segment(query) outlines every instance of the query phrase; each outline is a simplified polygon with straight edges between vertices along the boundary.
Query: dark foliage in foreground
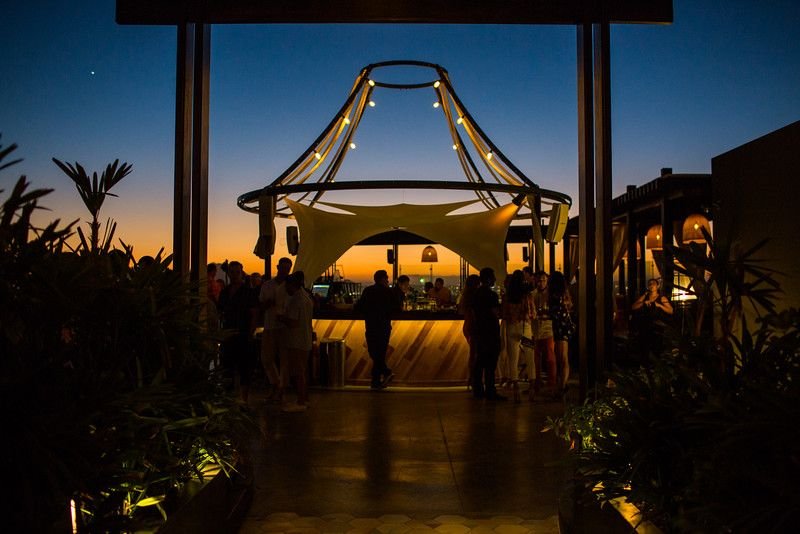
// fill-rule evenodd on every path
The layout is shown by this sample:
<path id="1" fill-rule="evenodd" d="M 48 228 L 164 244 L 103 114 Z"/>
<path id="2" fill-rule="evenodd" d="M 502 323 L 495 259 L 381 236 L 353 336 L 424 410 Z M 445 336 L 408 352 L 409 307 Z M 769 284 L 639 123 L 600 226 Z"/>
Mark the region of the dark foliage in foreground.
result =
<path id="1" fill-rule="evenodd" d="M 101 191 L 89 179 L 76 185 L 90 188 L 80 195 L 95 205 L 88 239 L 81 232 L 79 245 L 72 249 L 66 243 L 77 223 L 63 225 L 57 220 L 43 228 L 35 228 L 30 219 L 48 190 L 32 189 L 23 175 L 0 207 L 0 403 L 5 407 L 3 451 L 8 498 L 4 500 L 4 520 L 11 531 L 43 532 L 69 529 L 71 499 L 76 503 L 78 528 L 85 532 L 111 532 L 129 530 L 153 519 L 161 521 L 174 506 L 183 483 L 193 477 L 201 477 L 209 463 L 229 469 L 236 453 L 234 440 L 244 421 L 208 371 L 214 345 L 197 327 L 198 305 L 181 277 L 169 269 L 170 259 L 158 256 L 153 264 L 137 265 L 131 250 L 111 250 L 114 226 L 110 221 L 102 238 L 97 220 L 98 196 L 92 196 L 92 187 L 105 196 L 110 186 Z M 116 184 L 131 168 L 124 164 L 111 170 Z M 0 150 L 0 164 L 14 149 Z"/>

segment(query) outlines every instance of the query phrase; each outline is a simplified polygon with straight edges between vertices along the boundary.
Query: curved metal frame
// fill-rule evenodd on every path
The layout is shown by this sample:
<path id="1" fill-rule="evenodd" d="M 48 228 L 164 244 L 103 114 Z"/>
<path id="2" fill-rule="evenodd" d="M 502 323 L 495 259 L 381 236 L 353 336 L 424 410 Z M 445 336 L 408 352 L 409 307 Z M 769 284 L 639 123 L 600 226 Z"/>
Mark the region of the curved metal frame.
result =
<path id="1" fill-rule="evenodd" d="M 521 205 L 525 196 L 532 195 L 540 199 L 572 205 L 570 196 L 555 191 L 543 190 L 518 169 L 488 137 L 478 125 L 455 93 L 446 70 L 438 64 L 414 60 L 392 60 L 368 65 L 361 70 L 344 104 L 314 142 L 278 177 L 266 187 L 245 193 L 238 197 L 237 204 L 242 210 L 258 213 L 257 200 L 264 194 L 275 197 L 278 202 L 288 194 L 305 193 L 299 200 L 303 200 L 310 193 L 314 193 L 309 206 L 319 201 L 324 192 L 355 189 L 440 189 L 474 191 L 486 208 L 491 209 L 500 205 L 493 193 L 506 193 L 515 196 L 514 201 Z M 444 109 L 455 147 L 465 147 L 457 152 L 468 182 L 428 181 L 419 180 L 405 181 L 357 181 L 335 182 L 334 178 L 346 154 L 347 148 L 375 87 L 404 90 L 430 88 L 436 91 L 438 100 Z M 394 66 L 413 66 L 433 69 L 439 78 L 429 82 L 402 84 L 381 82 L 368 77 L 376 69 Z M 453 111 L 458 113 L 458 124 L 467 123 L 469 140 L 482 158 L 488 172 L 496 183 L 486 182 L 462 139 L 461 134 L 455 127 Z M 316 182 L 305 183 L 329 155 L 333 157 Z M 276 209 L 275 217 L 289 218 L 285 207 Z M 344 128 L 351 123 L 349 116 L 354 111 L 351 128 L 345 133 Z M 489 163 L 494 156 L 503 164 Z M 361 106 L 356 109 L 357 97 Z M 290 182 L 299 179 L 299 184 Z"/>

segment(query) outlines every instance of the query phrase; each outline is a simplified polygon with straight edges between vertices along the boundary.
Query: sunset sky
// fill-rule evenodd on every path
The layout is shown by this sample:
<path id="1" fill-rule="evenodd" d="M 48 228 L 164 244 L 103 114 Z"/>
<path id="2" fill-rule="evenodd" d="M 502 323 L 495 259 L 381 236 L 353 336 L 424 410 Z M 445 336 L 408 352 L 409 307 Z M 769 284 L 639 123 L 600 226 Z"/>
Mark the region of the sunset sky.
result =
<path id="1" fill-rule="evenodd" d="M 210 160 L 210 260 L 239 259 L 250 272 L 264 268 L 252 252 L 257 235 L 257 218 L 236 208 L 236 197 L 273 181 L 315 139 L 343 103 L 359 70 L 369 63 L 397 59 L 414 59 L 441 64 L 450 74 L 455 90 L 485 132 L 523 172 L 543 187 L 577 196 L 577 165 L 575 29 L 569 26 L 355 25 L 219 25 L 212 28 Z M 113 0 L 6 2 L 0 11 L 0 145 L 17 142 L 22 163 L 0 173 L 0 188 L 7 190 L 22 173 L 37 186 L 57 189 L 42 202 L 53 211 L 39 213 L 39 220 L 83 218 L 87 216 L 69 180 L 50 162 L 53 156 L 98 171 L 116 158 L 133 164 L 134 172 L 118 186 L 101 215 L 117 220 L 119 234 L 140 255 L 171 247 L 176 28 L 116 25 Z M 615 195 L 657 177 L 661 167 L 672 167 L 675 172 L 710 172 L 710 158 L 800 118 L 800 1 L 674 0 L 674 24 L 665 26 L 616 25 L 611 31 L 612 71 L 613 179 Z M 378 105 L 366 114 L 356 139 L 358 146 L 347 159 L 337 179 L 416 179 L 463 180 L 440 112 L 431 109 L 431 93 L 384 91 L 374 93 Z M 345 276 L 365 280 L 375 268 L 385 268 L 385 247 L 376 247 L 341 258 Z M 335 198 L 353 203 L 440 202 L 457 198 L 409 191 Z M 404 273 L 428 273 L 416 249 L 400 250 Z M 429 74 L 402 69 L 386 74 L 386 81 L 428 81 Z M 456 255 L 444 255 L 434 274 L 458 274 Z"/>

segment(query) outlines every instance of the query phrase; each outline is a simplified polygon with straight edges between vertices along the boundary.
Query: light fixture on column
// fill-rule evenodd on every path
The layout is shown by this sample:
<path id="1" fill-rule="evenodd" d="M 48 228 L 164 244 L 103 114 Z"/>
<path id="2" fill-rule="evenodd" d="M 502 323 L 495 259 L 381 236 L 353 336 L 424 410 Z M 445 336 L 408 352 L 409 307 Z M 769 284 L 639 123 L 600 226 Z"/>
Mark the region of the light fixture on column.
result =
<path id="1" fill-rule="evenodd" d="M 706 239 L 702 231 L 703 227 L 710 236 L 710 225 L 708 220 L 703 214 L 691 214 L 685 220 L 682 229 L 682 243 L 687 244 L 693 242 L 701 244 L 706 244 Z"/>
<path id="2" fill-rule="evenodd" d="M 660 250 L 663 248 L 662 239 L 662 228 L 660 224 L 658 224 L 651 227 L 648 231 L 645 238 L 645 245 L 647 249 L 654 250 Z"/>
<path id="3" fill-rule="evenodd" d="M 423 249 L 422 254 L 421 262 L 426 263 L 431 263 L 430 268 L 430 277 L 429 281 L 433 282 L 433 267 L 432 263 L 438 262 L 438 254 L 436 250 L 433 246 L 429 245 Z"/>

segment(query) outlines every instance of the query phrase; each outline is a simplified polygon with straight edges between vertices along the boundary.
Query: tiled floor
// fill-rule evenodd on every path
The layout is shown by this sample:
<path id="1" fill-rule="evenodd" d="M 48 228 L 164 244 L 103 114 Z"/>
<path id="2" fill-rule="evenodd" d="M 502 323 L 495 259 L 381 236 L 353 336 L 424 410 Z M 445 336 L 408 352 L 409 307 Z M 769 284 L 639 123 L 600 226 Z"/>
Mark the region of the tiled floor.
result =
<path id="1" fill-rule="evenodd" d="M 259 532 L 372 532 L 376 533 L 433 531 L 442 533 L 489 532 L 512 534 L 527 532 L 557 533 L 557 498 L 571 467 L 564 461 L 567 446 L 550 433 L 541 433 L 547 416 L 559 415 L 562 405 L 542 400 L 532 403 L 474 401 L 463 388 L 443 392 L 386 390 L 379 393 L 353 388 L 341 391 L 313 390 L 310 410 L 300 413 L 284 413 L 258 399 L 254 412 L 264 430 L 265 438 L 252 440 L 255 498 L 240 532 L 248 534 Z"/>

